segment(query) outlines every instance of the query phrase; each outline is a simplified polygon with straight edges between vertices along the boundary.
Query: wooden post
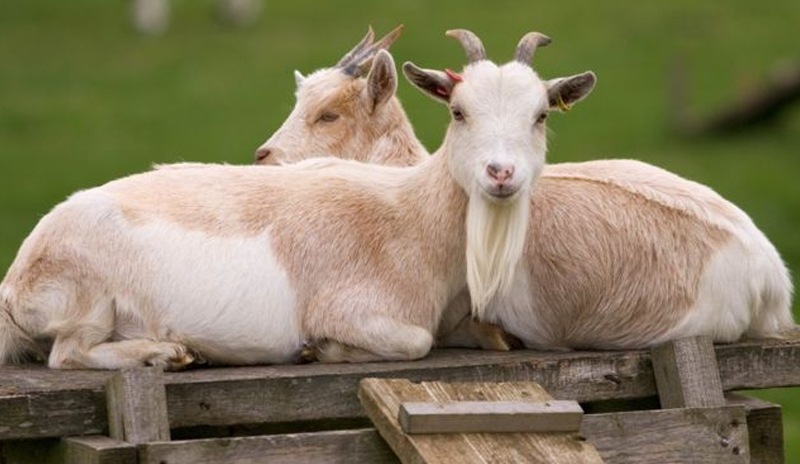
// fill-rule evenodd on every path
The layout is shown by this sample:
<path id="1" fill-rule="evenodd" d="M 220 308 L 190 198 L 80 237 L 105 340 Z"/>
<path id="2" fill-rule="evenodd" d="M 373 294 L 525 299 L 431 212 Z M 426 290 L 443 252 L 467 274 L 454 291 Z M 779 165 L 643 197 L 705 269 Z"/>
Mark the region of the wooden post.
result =
<path id="1" fill-rule="evenodd" d="M 671 341 L 654 348 L 651 353 L 654 373 L 658 392 L 662 408 L 684 408 L 717 407 L 726 405 L 723 390 L 712 341 L 709 337 L 695 337 Z"/>
<path id="2" fill-rule="evenodd" d="M 107 396 L 109 420 L 109 433 L 112 438 L 137 445 L 143 443 L 155 441 L 170 441 L 170 433 L 167 412 L 166 391 L 163 380 L 163 371 L 158 368 L 142 368 L 124 369 L 115 374 L 109 381 L 107 385 Z"/>

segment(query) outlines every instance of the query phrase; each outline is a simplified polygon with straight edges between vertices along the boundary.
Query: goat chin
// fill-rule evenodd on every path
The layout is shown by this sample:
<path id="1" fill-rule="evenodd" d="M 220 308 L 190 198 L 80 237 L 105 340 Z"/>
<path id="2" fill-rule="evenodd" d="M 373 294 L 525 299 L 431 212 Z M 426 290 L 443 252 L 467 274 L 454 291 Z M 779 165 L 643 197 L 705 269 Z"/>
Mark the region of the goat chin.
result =
<path id="1" fill-rule="evenodd" d="M 478 318 L 483 318 L 485 309 L 490 300 L 497 294 L 507 292 L 514 279 L 514 274 L 523 252 L 526 241 L 529 213 L 528 212 L 527 192 L 521 192 L 514 201 L 499 203 L 493 202 L 481 195 L 472 195 L 468 206 L 466 222 L 467 236 L 467 281 L 472 301 L 472 314 Z"/>

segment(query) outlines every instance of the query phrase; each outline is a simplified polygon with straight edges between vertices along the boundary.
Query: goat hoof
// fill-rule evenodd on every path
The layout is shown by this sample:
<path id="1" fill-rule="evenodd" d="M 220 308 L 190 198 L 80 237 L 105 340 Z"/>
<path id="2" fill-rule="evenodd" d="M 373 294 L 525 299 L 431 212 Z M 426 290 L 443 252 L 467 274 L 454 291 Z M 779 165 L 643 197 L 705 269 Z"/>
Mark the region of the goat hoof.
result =
<path id="1" fill-rule="evenodd" d="M 295 358 L 295 364 L 308 364 L 317 361 L 318 345 L 306 342 L 301 350 L 297 354 Z"/>

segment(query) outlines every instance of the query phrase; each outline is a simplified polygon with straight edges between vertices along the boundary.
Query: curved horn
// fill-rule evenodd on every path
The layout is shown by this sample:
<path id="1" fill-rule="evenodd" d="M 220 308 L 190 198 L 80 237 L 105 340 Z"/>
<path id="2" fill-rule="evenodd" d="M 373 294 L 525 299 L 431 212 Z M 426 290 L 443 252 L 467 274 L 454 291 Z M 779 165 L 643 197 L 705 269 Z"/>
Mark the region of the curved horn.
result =
<path id="1" fill-rule="evenodd" d="M 345 74 L 355 77 L 363 76 L 371 69 L 372 60 L 379 49 L 387 49 L 396 41 L 403 32 L 404 26 L 400 24 L 386 35 L 373 44 L 371 42 L 361 49 L 354 53 L 352 52 L 348 54 L 349 60 L 346 64 L 341 62 L 338 67 L 342 68 Z"/>
<path id="2" fill-rule="evenodd" d="M 366 34 L 359 43 L 344 56 L 335 66 L 336 67 L 343 68 L 350 64 L 353 59 L 359 54 L 367 47 L 371 44 L 374 38 L 374 32 L 371 25 L 370 25 Z"/>
<path id="3" fill-rule="evenodd" d="M 486 53 L 483 45 L 480 39 L 475 34 L 468 30 L 462 29 L 457 29 L 455 30 L 449 30 L 446 32 L 446 36 L 459 40 L 465 50 L 467 56 L 468 64 L 474 63 L 474 62 L 486 59 Z"/>
<path id="4" fill-rule="evenodd" d="M 552 40 L 543 34 L 536 32 L 529 32 L 521 39 L 517 47 L 514 57 L 515 60 L 524 64 L 530 65 L 535 52 L 538 47 L 545 46 L 549 44 Z"/>

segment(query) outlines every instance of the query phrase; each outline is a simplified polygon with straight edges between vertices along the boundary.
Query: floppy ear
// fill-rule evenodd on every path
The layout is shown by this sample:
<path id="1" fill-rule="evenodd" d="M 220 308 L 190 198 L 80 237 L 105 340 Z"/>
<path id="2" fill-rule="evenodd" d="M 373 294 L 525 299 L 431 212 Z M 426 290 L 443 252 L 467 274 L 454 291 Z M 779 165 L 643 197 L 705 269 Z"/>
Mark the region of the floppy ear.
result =
<path id="1" fill-rule="evenodd" d="M 394 61 L 390 53 L 385 50 L 379 50 L 376 54 L 373 60 L 371 69 L 367 77 L 367 94 L 372 106 L 372 112 L 379 106 L 384 104 L 396 93 L 397 87 L 397 75 Z"/>
<path id="2" fill-rule="evenodd" d="M 552 79 L 545 83 L 548 91 L 549 106 L 551 110 L 558 110 L 563 112 L 569 110 L 572 105 L 582 100 L 591 93 L 596 83 L 596 76 L 591 70 L 583 73 L 567 77 Z"/>
<path id="3" fill-rule="evenodd" d="M 406 62 L 403 66 L 403 71 L 408 81 L 428 95 L 440 101 L 449 102 L 455 83 L 445 72 L 420 68 L 410 62 Z"/>
<path id="4" fill-rule="evenodd" d="M 297 70 L 294 71 L 294 76 L 296 84 L 297 88 L 298 87 L 302 84 L 305 79 L 305 77 Z"/>

